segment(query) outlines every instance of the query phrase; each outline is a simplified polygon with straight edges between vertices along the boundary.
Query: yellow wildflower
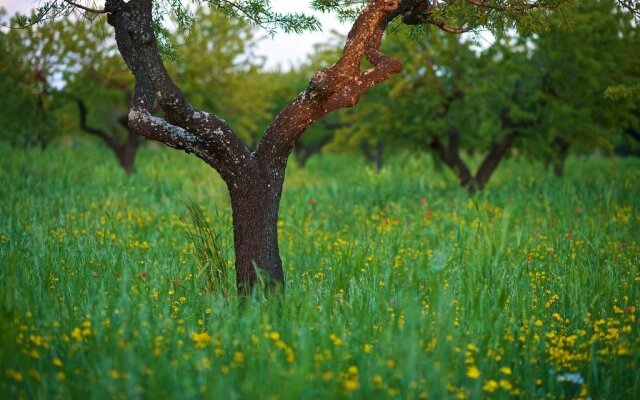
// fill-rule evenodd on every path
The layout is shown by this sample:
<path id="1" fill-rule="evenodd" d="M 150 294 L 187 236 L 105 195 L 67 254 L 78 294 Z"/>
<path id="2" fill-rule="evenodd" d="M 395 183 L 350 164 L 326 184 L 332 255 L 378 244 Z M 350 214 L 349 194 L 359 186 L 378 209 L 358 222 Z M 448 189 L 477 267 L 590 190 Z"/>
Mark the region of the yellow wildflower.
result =
<path id="1" fill-rule="evenodd" d="M 480 371 L 479 370 L 476 366 L 473 366 L 469 367 L 466 374 L 469 378 L 474 379 L 478 379 L 480 375 Z"/>
<path id="2" fill-rule="evenodd" d="M 209 332 L 203 331 L 205 332 L 198 333 L 194 333 L 191 335 L 191 339 L 193 340 L 195 347 L 199 349 L 204 348 L 211 342 L 211 336 L 207 333 Z"/>
<path id="3" fill-rule="evenodd" d="M 483 390 L 492 393 L 490 392 L 494 392 L 498 387 L 498 382 L 492 379 L 487 381 L 486 381 L 483 387 Z"/>
<path id="4" fill-rule="evenodd" d="M 357 378 L 352 378 L 344 381 L 344 387 L 346 391 L 350 392 L 358 389 L 359 387 L 359 380 L 358 382 Z"/>
<path id="5" fill-rule="evenodd" d="M 507 380 L 503 379 L 499 381 L 499 386 L 503 389 L 507 391 L 510 391 L 513 387 L 511 383 Z"/>
<path id="6" fill-rule="evenodd" d="M 71 333 L 72 338 L 77 339 L 75 340 L 81 341 L 83 337 L 80 328 L 77 327 L 73 329 L 73 330 Z"/>
<path id="7" fill-rule="evenodd" d="M 325 381 L 329 381 L 329 380 L 333 379 L 334 375 L 333 372 L 329 371 L 325 371 L 322 375 L 322 379 Z"/>
<path id="8" fill-rule="evenodd" d="M 13 370 L 14 369 L 10 369 L 7 371 L 7 375 L 14 380 L 18 382 L 22 382 L 24 378 L 23 374 L 21 372 Z"/>

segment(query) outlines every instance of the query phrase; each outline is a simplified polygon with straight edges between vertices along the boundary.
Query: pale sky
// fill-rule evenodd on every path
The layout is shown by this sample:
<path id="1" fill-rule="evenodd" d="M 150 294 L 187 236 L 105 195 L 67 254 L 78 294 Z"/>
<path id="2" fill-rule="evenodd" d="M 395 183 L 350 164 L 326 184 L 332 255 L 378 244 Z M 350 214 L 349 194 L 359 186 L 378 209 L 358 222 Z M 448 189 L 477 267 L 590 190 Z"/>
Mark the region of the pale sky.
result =
<path id="1" fill-rule="evenodd" d="M 273 68 L 279 65 L 285 68 L 300 63 L 312 50 L 314 44 L 326 41 L 330 31 L 335 30 L 345 34 L 348 32 L 348 26 L 339 23 L 334 16 L 326 14 L 315 15 L 321 20 L 323 28 L 322 32 L 309 33 L 300 35 L 289 35 L 282 33 L 278 34 L 271 38 L 264 32 L 265 39 L 259 42 L 258 54 L 266 57 L 267 63 L 267 68 Z M 304 12 L 311 15 L 309 7 L 310 1 L 300 0 L 272 0 L 272 9 L 279 12 Z M 10 15 L 18 11 L 25 13 L 39 4 L 39 0 L 0 0 L 0 7 L 6 8 Z M 104 1 L 98 0 L 96 4 L 101 5 Z M 91 4 L 83 1 L 82 4 Z"/>

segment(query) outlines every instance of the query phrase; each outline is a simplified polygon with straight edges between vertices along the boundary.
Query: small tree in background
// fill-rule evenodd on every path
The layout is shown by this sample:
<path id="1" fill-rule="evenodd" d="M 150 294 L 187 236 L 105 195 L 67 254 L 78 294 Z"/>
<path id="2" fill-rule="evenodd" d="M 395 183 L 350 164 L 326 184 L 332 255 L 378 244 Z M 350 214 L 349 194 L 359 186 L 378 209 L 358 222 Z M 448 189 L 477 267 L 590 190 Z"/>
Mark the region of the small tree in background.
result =
<path id="1" fill-rule="evenodd" d="M 56 57 L 58 45 L 47 40 L 53 33 L 51 26 L 43 26 L 38 29 L 0 31 L 0 84 L 3 94 L 0 99 L 0 120 L 3 126 L 2 138 L 15 146 L 31 147 L 38 146 L 44 149 L 59 132 L 57 122 L 52 114 L 58 106 L 47 93 L 53 76 L 60 73 L 58 67 L 61 61 Z M 0 8 L 0 17 L 4 17 L 7 13 Z"/>
<path id="2" fill-rule="evenodd" d="M 554 173 L 558 176 L 563 175 L 565 161 L 571 149 L 580 152 L 591 151 L 595 148 L 605 148 L 612 152 L 615 143 L 627 127 L 636 125 L 638 116 L 634 114 L 634 103 L 632 99 L 614 103 L 604 96 L 608 88 L 620 82 L 633 82 L 640 68 L 640 60 L 637 56 L 639 30 L 631 15 L 620 11 L 613 1 L 580 1 L 567 16 L 573 23 L 569 31 L 563 28 L 564 20 L 559 16 L 552 19 L 548 30 L 524 39 L 532 49 L 530 61 L 533 68 L 529 75 L 536 82 L 527 95 L 532 100 L 530 110 L 537 116 L 530 135 L 537 145 L 525 146 L 522 150 L 536 158 L 546 160 L 553 168 Z"/>

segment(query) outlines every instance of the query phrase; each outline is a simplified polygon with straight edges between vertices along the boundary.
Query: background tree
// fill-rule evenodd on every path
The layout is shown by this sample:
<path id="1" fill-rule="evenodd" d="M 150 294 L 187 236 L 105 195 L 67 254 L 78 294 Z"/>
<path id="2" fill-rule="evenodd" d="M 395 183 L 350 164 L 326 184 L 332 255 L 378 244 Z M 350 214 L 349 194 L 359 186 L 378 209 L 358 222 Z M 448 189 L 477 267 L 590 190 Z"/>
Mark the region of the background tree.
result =
<path id="1" fill-rule="evenodd" d="M 533 66 L 531 73 L 537 83 L 528 97 L 532 99 L 531 111 L 537 116 L 531 134 L 539 145 L 526 146 L 522 149 L 528 154 L 545 160 L 553 166 L 554 173 L 559 176 L 563 175 L 565 161 L 570 149 L 580 152 L 591 151 L 596 148 L 603 148 L 612 151 L 615 143 L 628 125 L 634 119 L 632 102 L 611 102 L 605 96 L 606 89 L 619 82 L 628 80 L 637 75 L 640 62 L 635 55 L 637 47 L 637 25 L 629 14 L 620 11 L 612 0 L 578 2 L 567 16 L 572 23 L 571 30 L 565 29 L 565 20 L 559 16 L 552 19 L 548 30 L 520 40 L 531 48 L 530 61 Z"/>
<path id="2" fill-rule="evenodd" d="M 15 146 L 38 146 L 45 148 L 60 130 L 52 114 L 57 106 L 51 97 L 47 96 L 47 91 L 56 75 L 59 75 L 61 62 L 57 56 L 59 43 L 45 39 L 53 37 L 56 30 L 53 26 L 49 25 L 38 29 L 13 29 L 6 32 L 0 31 L 0 88 L 4 89 L 0 102 L 0 119 L 3 123 L 2 138 Z M 0 9 L 0 19 L 6 16 L 6 12 Z M 18 23 L 14 18 L 9 24 Z"/>
<path id="3" fill-rule="evenodd" d="M 179 60 L 168 65 L 171 74 L 178 81 L 185 83 L 180 87 L 196 108 L 220 110 L 228 124 L 233 127 L 239 138 L 253 150 L 257 145 L 262 127 L 267 125 L 272 117 L 269 111 L 271 87 L 262 75 L 264 60 L 255 53 L 258 41 L 255 37 L 255 29 L 245 21 L 237 19 L 230 19 L 216 10 L 200 7 L 193 13 L 198 22 L 197 29 L 176 32 L 171 38 L 177 45 L 175 50 Z"/>
<path id="4" fill-rule="evenodd" d="M 128 105 L 132 100 L 131 77 L 124 69 L 113 39 L 105 35 L 106 26 L 103 21 L 84 18 L 74 18 L 66 17 L 54 22 L 58 25 L 56 32 L 60 35 L 61 49 L 66 69 L 63 73 L 63 86 L 53 94 L 67 101 L 66 115 L 60 116 L 74 122 L 66 125 L 72 129 L 81 131 L 97 138 L 108 146 L 125 172 L 129 174 L 134 171 L 135 159 L 142 138 L 128 128 L 127 119 Z"/>
<path id="5" fill-rule="evenodd" d="M 521 51 L 501 52 L 498 48 L 511 46 L 506 38 L 502 38 L 489 48 L 481 52 L 472 40 L 436 30 L 421 33 L 402 31 L 390 36 L 385 44 L 385 50 L 398 55 L 405 61 L 403 73 L 390 85 L 382 85 L 374 89 L 375 96 L 370 96 L 350 112 L 344 112 L 351 121 L 359 121 L 354 136 L 347 131 L 341 133 L 346 140 L 384 140 L 393 148 L 431 150 L 437 165 L 446 165 L 456 176 L 461 186 L 472 192 L 483 188 L 525 126 L 532 116 L 524 111 L 522 90 L 525 58 Z M 479 155 L 481 159 L 476 171 L 472 173 L 472 166 Z"/>

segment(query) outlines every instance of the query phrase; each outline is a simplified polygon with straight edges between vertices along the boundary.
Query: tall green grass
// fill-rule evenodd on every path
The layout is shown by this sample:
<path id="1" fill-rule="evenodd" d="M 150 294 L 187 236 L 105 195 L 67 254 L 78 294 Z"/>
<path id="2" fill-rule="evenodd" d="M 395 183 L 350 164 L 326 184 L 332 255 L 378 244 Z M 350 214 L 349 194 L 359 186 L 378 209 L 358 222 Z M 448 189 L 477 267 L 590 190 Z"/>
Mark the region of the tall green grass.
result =
<path id="1" fill-rule="evenodd" d="M 367 398 L 638 398 L 640 284 L 639 247 L 640 161 L 633 159 L 572 158 L 561 181 L 519 158 L 503 164 L 485 191 L 471 198 L 457 186 L 452 176 L 435 172 L 425 155 L 403 155 L 391 160 L 379 175 L 353 155 L 325 155 L 311 160 L 305 170 L 290 165 L 284 191 L 280 225 L 280 246 L 287 278 L 285 302 L 276 306 L 258 297 L 241 305 L 236 297 L 216 292 L 214 275 L 200 271 L 223 271 L 222 262 L 232 269 L 231 243 L 220 238 L 231 231 L 229 201 L 223 184 L 212 170 L 194 158 L 171 150 L 143 149 L 135 176 L 125 176 L 105 149 L 87 148 L 21 152 L 0 148 L 0 395 L 4 398 Z M 220 245 L 212 251 L 202 244 L 212 241 Z"/>

